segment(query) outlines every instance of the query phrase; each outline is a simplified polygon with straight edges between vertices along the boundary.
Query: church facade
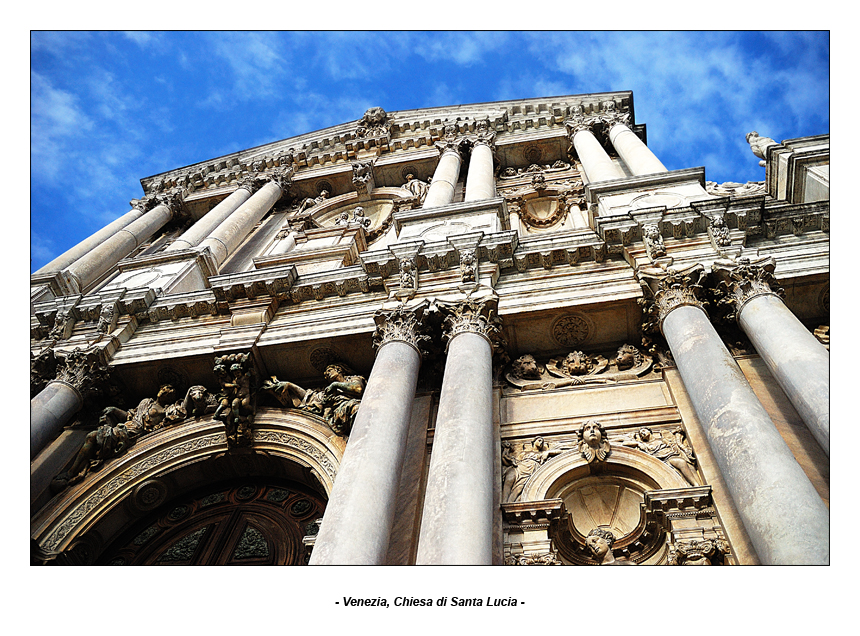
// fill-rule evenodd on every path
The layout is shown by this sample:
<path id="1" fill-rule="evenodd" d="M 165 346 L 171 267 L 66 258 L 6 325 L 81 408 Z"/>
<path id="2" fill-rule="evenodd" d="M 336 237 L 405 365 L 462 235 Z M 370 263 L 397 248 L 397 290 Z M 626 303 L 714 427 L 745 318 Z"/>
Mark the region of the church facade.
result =
<path id="1" fill-rule="evenodd" d="M 143 194 L 124 215 L 31 275 L 31 559 L 34 564 L 198 564 L 717 565 L 829 563 L 829 135 L 777 141 L 752 133 L 746 139 L 766 172 L 765 182 L 713 184 L 701 166 L 669 171 L 646 144 L 645 125 L 636 122 L 631 91 L 386 112 L 372 107 L 360 119 L 141 179 Z"/>

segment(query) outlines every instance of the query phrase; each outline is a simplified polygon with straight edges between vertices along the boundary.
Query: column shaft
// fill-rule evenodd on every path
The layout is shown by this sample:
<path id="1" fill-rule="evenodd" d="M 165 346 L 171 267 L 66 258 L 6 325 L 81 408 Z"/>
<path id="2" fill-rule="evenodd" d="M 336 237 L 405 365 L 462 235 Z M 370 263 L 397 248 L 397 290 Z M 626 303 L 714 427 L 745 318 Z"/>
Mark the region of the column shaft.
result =
<path id="1" fill-rule="evenodd" d="M 665 315 L 662 328 L 689 396 L 747 531 L 763 564 L 824 564 L 829 562 L 829 512 L 749 385 L 738 366 L 718 336 L 704 311 L 697 307 L 682 304 Z"/>
<path id="2" fill-rule="evenodd" d="M 390 341 L 380 347 L 360 405 L 312 553 L 310 565 L 382 565 L 387 552 L 397 499 L 397 495 L 421 357 L 415 347 L 401 341 Z"/>
<path id="3" fill-rule="evenodd" d="M 453 149 L 446 149 L 441 154 L 422 208 L 429 208 L 447 205 L 453 201 L 455 187 L 459 178 L 459 173 L 461 165 L 461 159 L 458 151 Z"/>
<path id="4" fill-rule="evenodd" d="M 635 175 L 640 175 L 667 172 L 666 168 L 654 154 L 628 126 L 622 123 L 618 123 L 609 128 L 609 139 L 630 170 Z"/>
<path id="5" fill-rule="evenodd" d="M 35 272 L 37 274 L 60 271 L 80 258 L 125 227 L 142 216 L 143 212 L 138 208 L 133 209 L 65 252 Z"/>
<path id="6" fill-rule="evenodd" d="M 769 294 L 754 297 L 742 305 L 738 315 L 738 322 L 818 442 L 829 457 L 829 353 L 824 347 L 802 324 L 777 296 Z"/>
<path id="7" fill-rule="evenodd" d="M 196 246 L 201 242 L 231 214 L 251 196 L 250 190 L 245 187 L 240 187 L 232 193 L 201 218 L 168 247 L 164 251 L 174 251 L 186 249 Z"/>
<path id="8" fill-rule="evenodd" d="M 52 381 L 39 393 L 31 399 L 30 422 L 31 461 L 55 436 L 59 434 L 63 427 L 83 405 L 82 397 L 79 392 L 66 383 Z"/>
<path id="9" fill-rule="evenodd" d="M 492 408 L 492 348 L 486 337 L 470 332 L 463 332 L 454 336 L 449 343 L 431 456 L 417 554 L 417 564 L 492 565 L 493 516 L 494 508 L 493 487 L 496 476 L 493 461 L 496 442 L 493 433 Z"/>
<path id="10" fill-rule="evenodd" d="M 92 283 L 154 234 L 172 218 L 171 208 L 165 204 L 159 204 L 128 225 L 117 232 L 94 249 L 73 263 L 65 270 L 76 283 L 82 293 Z"/>
<path id="11" fill-rule="evenodd" d="M 575 132 L 572 137 L 572 142 L 585 172 L 589 182 L 596 182 L 624 178 L 625 174 L 622 169 L 613 162 L 591 131 L 582 129 Z"/>
<path id="12" fill-rule="evenodd" d="M 234 252 L 250 231 L 271 209 L 282 195 L 283 191 L 276 181 L 269 181 L 218 225 L 200 245 L 200 249 L 209 247 L 219 266 L 224 263 L 228 256 Z"/>
<path id="13" fill-rule="evenodd" d="M 493 159 L 492 148 L 486 143 L 478 143 L 472 147 L 466 183 L 466 189 L 464 201 L 473 201 L 490 199 L 495 197 L 495 181 L 493 173 Z"/>

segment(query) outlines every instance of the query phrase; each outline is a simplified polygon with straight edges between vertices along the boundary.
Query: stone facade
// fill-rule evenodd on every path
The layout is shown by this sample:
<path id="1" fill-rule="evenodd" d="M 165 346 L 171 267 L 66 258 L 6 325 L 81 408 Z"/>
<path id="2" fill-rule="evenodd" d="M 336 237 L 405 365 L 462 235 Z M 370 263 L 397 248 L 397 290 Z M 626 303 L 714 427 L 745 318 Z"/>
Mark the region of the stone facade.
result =
<path id="1" fill-rule="evenodd" d="M 31 275 L 31 542 L 33 563 L 652 565 L 823 564 L 829 560 L 829 136 L 776 141 L 750 132 L 751 159 L 767 166 L 764 183 L 711 183 L 700 166 L 669 171 L 649 149 L 629 91 L 393 112 L 373 107 L 358 120 L 141 179 L 143 194 L 124 216 Z"/>

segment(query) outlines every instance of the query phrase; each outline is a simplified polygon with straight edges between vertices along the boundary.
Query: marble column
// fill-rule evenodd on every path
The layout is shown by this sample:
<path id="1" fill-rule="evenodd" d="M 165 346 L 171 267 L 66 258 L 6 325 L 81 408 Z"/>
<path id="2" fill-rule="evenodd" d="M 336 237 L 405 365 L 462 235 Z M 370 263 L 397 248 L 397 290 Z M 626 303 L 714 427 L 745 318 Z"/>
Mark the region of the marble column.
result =
<path id="1" fill-rule="evenodd" d="M 31 399 L 30 422 L 31 460 L 62 431 L 62 429 L 81 408 L 88 393 L 106 379 L 108 371 L 101 358 L 100 352 L 96 351 L 85 352 L 77 349 L 65 355 L 58 366 L 56 378 L 47 384 L 43 390 Z"/>
<path id="2" fill-rule="evenodd" d="M 373 339 L 379 348 L 343 457 L 310 559 L 310 565 L 383 565 L 388 550 L 413 403 L 421 360 L 420 348 L 429 338 L 422 334 L 421 322 L 427 301 L 415 308 L 376 312 L 377 329 Z"/>
<path id="3" fill-rule="evenodd" d="M 447 313 L 444 326 L 448 341 L 447 354 L 430 462 L 416 560 L 416 564 L 491 565 L 493 556 L 494 485 L 498 479 L 494 466 L 494 457 L 497 441 L 494 436 L 492 398 L 492 359 L 494 346 L 492 340 L 499 332 L 496 308 L 497 298 L 483 301 L 469 301 L 441 308 Z"/>
<path id="4" fill-rule="evenodd" d="M 488 122 L 482 122 L 478 132 L 478 137 L 471 149 L 469 166 L 467 175 L 464 201 L 474 201 L 490 199 L 495 197 L 495 181 L 493 169 L 493 146 L 494 134 L 490 131 Z"/>
<path id="5" fill-rule="evenodd" d="M 591 129 L 597 120 L 589 119 L 568 124 L 568 133 L 587 178 L 590 183 L 609 180 L 625 178 L 623 170 L 616 164 L 611 159 L 595 136 Z"/>
<path id="6" fill-rule="evenodd" d="M 228 217 L 252 195 L 253 189 L 253 183 L 249 178 L 233 192 L 195 223 L 169 246 L 164 251 L 175 251 L 187 249 L 197 246 L 207 237 Z"/>
<path id="7" fill-rule="evenodd" d="M 442 151 L 422 208 L 429 208 L 447 205 L 453 201 L 455 188 L 458 181 L 461 164 L 461 158 L 458 141 L 449 141 L 442 144 Z"/>
<path id="8" fill-rule="evenodd" d="M 829 562 L 829 511 L 798 463 L 710 322 L 703 303 L 705 269 L 699 265 L 682 271 L 661 274 L 640 270 L 638 274 L 646 300 L 646 330 L 661 330 L 666 339 L 685 387 L 747 532 L 762 564 L 825 564 Z"/>
<path id="9" fill-rule="evenodd" d="M 666 168 L 641 139 L 622 121 L 617 121 L 609 123 L 608 138 L 629 169 L 635 175 L 640 175 L 667 172 Z"/>
<path id="10" fill-rule="evenodd" d="M 59 271 L 63 269 L 85 255 L 144 214 L 144 210 L 140 208 L 133 209 L 84 240 L 79 243 L 39 269 L 33 274 L 41 274 Z"/>
<path id="11" fill-rule="evenodd" d="M 718 283 L 716 293 L 722 305 L 730 307 L 729 319 L 734 319 L 750 340 L 817 441 L 829 457 L 829 414 L 830 403 L 829 386 L 829 352 L 786 306 L 778 294 L 782 292 L 773 274 L 775 263 L 771 258 L 752 263 L 716 262 L 712 268 Z"/>
<path id="12" fill-rule="evenodd" d="M 222 265 L 242 242 L 253 228 L 272 208 L 289 186 L 289 175 L 283 175 L 272 178 L 225 219 L 198 245 L 201 250 L 208 247 L 216 260 L 218 266 Z"/>
<path id="13" fill-rule="evenodd" d="M 80 293 L 140 245 L 149 239 L 159 230 L 172 219 L 180 204 L 178 197 L 160 197 L 145 204 L 154 206 L 132 222 L 118 231 L 109 238 L 70 265 L 62 272 L 66 278 Z"/>

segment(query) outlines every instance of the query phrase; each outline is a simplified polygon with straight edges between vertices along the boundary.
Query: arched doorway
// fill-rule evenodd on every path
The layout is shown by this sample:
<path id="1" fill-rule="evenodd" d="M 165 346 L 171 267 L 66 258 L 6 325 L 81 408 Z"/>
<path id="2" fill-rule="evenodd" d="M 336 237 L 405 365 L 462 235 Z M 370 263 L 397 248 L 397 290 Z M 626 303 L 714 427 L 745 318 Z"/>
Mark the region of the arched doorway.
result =
<path id="1" fill-rule="evenodd" d="M 308 552 L 302 542 L 303 537 L 313 533 L 325 507 L 325 501 L 315 492 L 295 482 L 259 478 L 236 480 L 205 488 L 167 503 L 137 523 L 109 546 L 102 554 L 97 563 L 103 565 L 297 565 L 306 563 Z"/>

